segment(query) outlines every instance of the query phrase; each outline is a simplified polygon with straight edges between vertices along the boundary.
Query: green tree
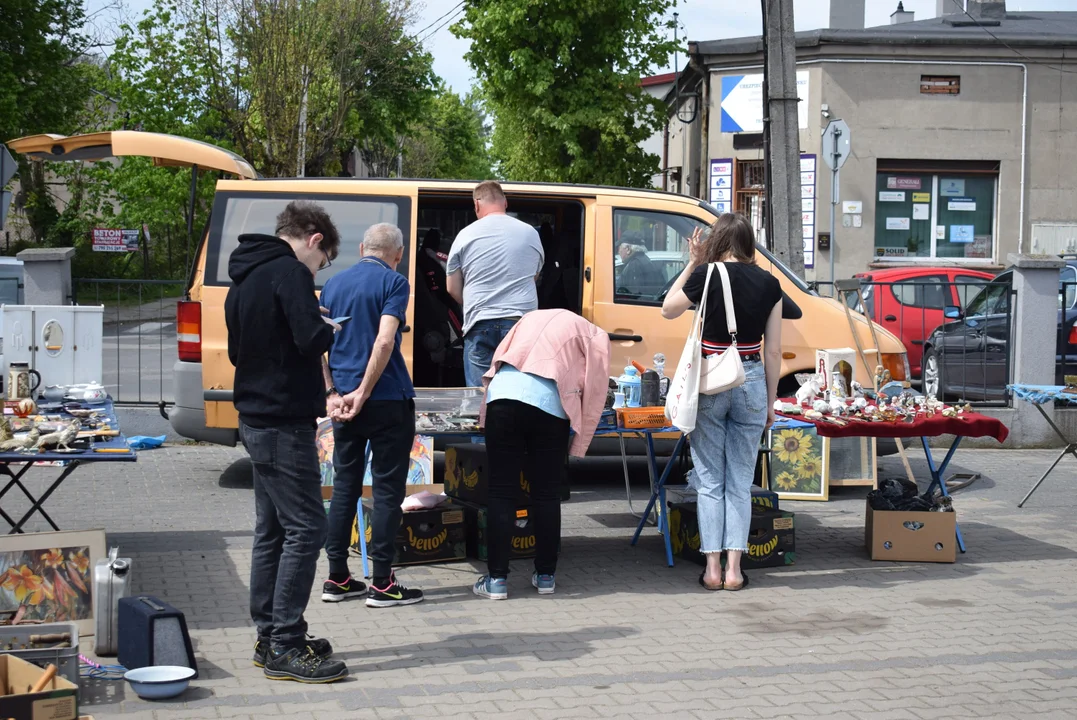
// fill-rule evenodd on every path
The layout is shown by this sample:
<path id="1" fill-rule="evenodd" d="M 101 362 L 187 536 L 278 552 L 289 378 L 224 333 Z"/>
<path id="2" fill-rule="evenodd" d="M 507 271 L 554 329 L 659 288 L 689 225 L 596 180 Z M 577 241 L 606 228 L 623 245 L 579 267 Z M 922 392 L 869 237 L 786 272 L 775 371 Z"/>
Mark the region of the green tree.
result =
<path id="1" fill-rule="evenodd" d="M 89 94 L 88 66 L 80 61 L 91 42 L 82 32 L 85 16 L 81 0 L 4 0 L 0 5 L 0 142 L 24 136 L 48 132 L 69 132 Z M 43 170 L 20 158 L 19 173 L 21 192 L 19 197 L 36 240 L 41 241 L 48 227 L 57 220 L 58 214 L 47 187 Z"/>
<path id="2" fill-rule="evenodd" d="M 670 24 L 663 19 L 676 0 L 468 0 L 463 18 L 451 28 L 455 35 L 472 41 L 466 58 L 477 73 L 485 102 L 494 117 L 492 151 L 504 177 L 517 180 L 582 182 L 644 187 L 650 183 L 651 176 L 658 171 L 658 158 L 641 150 L 640 144 L 663 124 L 660 103 L 642 90 L 639 80 L 666 62 L 676 46 L 669 38 Z"/>
<path id="3" fill-rule="evenodd" d="M 494 176 L 487 146 L 489 132 L 481 105 L 474 94 L 462 98 L 450 89 L 441 88 L 417 123 L 411 128 L 404 142 L 404 175 L 410 177 L 424 177 L 446 179 L 487 179 Z"/>

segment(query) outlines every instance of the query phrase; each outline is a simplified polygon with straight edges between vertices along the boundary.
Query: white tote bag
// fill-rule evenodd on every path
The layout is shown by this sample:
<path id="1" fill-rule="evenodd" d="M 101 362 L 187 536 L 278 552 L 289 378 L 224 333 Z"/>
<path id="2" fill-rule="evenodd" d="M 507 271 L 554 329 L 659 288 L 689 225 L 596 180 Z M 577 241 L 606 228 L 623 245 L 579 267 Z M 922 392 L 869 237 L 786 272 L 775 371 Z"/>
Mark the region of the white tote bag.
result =
<path id="1" fill-rule="evenodd" d="M 701 336 L 703 321 L 705 317 L 706 298 L 714 265 L 709 265 L 702 297 L 697 306 L 691 329 L 668 390 L 665 411 L 666 416 L 674 426 L 686 434 L 695 430 L 698 407 L 701 357 Z"/>
<path id="2" fill-rule="evenodd" d="M 746 380 L 742 361 L 737 344 L 737 327 L 728 272 L 725 263 L 719 262 L 717 266 L 721 277 L 725 312 L 727 323 L 727 330 L 731 340 L 730 346 L 719 354 L 713 354 L 701 359 L 700 369 L 699 392 L 706 395 L 713 395 L 743 385 Z M 705 302 L 706 294 L 701 302 Z"/>

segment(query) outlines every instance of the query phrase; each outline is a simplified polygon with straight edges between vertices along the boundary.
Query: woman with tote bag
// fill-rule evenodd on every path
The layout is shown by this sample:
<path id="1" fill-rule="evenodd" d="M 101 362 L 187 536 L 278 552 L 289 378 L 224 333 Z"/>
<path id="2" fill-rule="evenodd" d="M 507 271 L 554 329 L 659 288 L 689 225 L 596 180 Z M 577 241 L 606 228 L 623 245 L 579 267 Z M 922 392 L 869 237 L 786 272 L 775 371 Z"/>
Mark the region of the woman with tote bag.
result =
<path id="1" fill-rule="evenodd" d="M 697 492 L 701 547 L 708 563 L 698 582 L 708 590 L 740 590 L 749 584 L 741 569 L 741 556 L 746 551 L 751 518 L 750 493 L 761 435 L 773 422 L 781 359 L 782 290 L 777 279 L 755 264 L 755 240 L 751 225 L 743 214 L 721 214 L 702 240 L 698 231 L 690 240 L 690 261 L 669 290 L 663 304 L 663 317 L 675 319 L 697 303 L 702 317 L 701 354 L 698 403 L 690 444 L 694 467 L 689 483 Z M 727 555 L 724 576 L 721 565 L 721 552 Z M 734 318 L 727 317 L 727 306 L 732 306 Z M 743 382 L 735 369 L 743 367 Z"/>

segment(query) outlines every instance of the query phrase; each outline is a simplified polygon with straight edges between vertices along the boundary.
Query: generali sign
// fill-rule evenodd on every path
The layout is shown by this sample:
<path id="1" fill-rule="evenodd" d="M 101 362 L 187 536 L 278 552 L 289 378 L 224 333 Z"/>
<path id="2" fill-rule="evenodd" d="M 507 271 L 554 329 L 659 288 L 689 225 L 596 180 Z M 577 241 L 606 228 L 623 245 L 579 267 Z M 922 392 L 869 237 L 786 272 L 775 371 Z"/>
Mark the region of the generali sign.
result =
<path id="1" fill-rule="evenodd" d="M 891 176 L 887 178 L 887 189 L 920 190 L 922 185 L 921 178 L 917 177 L 911 177 Z"/>

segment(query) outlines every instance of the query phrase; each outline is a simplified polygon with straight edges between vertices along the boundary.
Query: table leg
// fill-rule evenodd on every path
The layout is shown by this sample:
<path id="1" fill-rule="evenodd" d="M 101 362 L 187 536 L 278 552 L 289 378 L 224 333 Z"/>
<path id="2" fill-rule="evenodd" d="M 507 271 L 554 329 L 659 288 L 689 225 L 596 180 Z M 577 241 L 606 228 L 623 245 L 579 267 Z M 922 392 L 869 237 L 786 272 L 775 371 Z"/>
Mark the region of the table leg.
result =
<path id="1" fill-rule="evenodd" d="M 649 502 L 643 513 L 643 517 L 638 525 L 631 542 L 633 546 L 637 544 L 640 535 L 646 522 L 647 517 L 657 502 L 665 503 L 665 486 L 685 441 L 685 436 L 682 434 L 677 441 L 671 456 L 660 476 L 657 486 L 653 490 Z M 659 530 L 663 533 L 668 565 L 673 568 L 673 559 L 671 542 L 668 524 L 668 512 L 660 512 L 659 517 Z M 648 461 L 654 465 L 657 474 L 657 461 L 653 452 L 653 444 L 648 444 Z"/>
<path id="2" fill-rule="evenodd" d="M 1068 439 L 1052 420 L 1048 414 L 1042 409 L 1041 405 L 1033 403 L 1034 407 L 1038 410 L 1048 424 L 1065 444 L 1065 447 L 1058 457 L 1042 476 L 1037 481 L 1018 505 L 1020 509 L 1025 503 L 1065 456 L 1071 454 L 1077 457 L 1077 443 Z"/>
<path id="3" fill-rule="evenodd" d="M 619 441 L 626 492 L 627 500 L 631 514 L 636 518 L 647 517 L 647 514 L 641 514 L 636 512 L 633 505 L 629 471 L 627 463 L 627 456 L 624 441 L 624 432 L 618 432 L 617 435 Z M 654 479 L 652 475 L 649 482 L 652 492 L 654 485 Z M 651 474 L 650 467 L 649 474 Z"/>
<path id="4" fill-rule="evenodd" d="M 944 474 L 947 467 L 962 440 L 962 436 L 956 436 L 942 463 L 936 468 L 932 454 L 926 437 L 921 438 L 932 480 L 928 489 L 929 496 L 937 484 L 943 496 L 950 497 L 949 493 L 945 485 Z M 959 524 L 956 524 L 956 538 L 960 552 L 965 554 L 966 550 Z"/>
<path id="5" fill-rule="evenodd" d="M 7 475 L 10 479 L 7 483 L 0 491 L 0 499 L 15 487 L 18 487 L 29 500 L 34 504 L 35 498 L 20 480 L 35 463 L 28 461 L 23 466 L 18 473 L 13 473 L 7 463 L 0 465 L 0 474 Z M 8 534 L 22 533 L 21 527 L 25 520 L 17 522 L 9 515 L 0 508 L 0 515 L 12 528 Z"/>
<path id="6" fill-rule="evenodd" d="M 8 534 L 22 533 L 22 527 L 32 516 L 35 512 L 43 516 L 55 532 L 61 530 L 44 509 L 43 505 L 51 495 L 80 464 L 78 460 L 72 460 L 63 470 L 58 478 L 54 481 L 40 498 L 34 499 L 19 481 L 19 485 L 32 501 L 32 506 L 15 525 L 13 530 Z"/>

